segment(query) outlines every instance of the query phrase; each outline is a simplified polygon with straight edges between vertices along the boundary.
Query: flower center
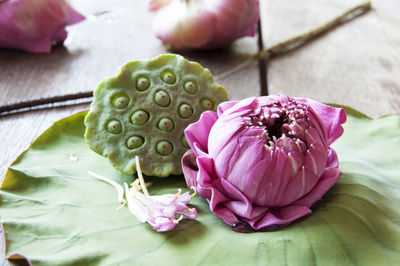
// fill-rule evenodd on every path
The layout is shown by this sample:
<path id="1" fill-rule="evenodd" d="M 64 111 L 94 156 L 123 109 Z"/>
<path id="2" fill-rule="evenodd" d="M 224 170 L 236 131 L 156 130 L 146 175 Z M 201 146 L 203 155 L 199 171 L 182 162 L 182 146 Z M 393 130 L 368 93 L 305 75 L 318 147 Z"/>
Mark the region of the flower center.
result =
<path id="1" fill-rule="evenodd" d="M 275 102 L 254 111 L 254 113 L 248 116 L 243 118 L 245 124 L 247 128 L 263 129 L 263 134 L 259 135 L 259 137 L 264 139 L 267 150 L 272 150 L 276 148 L 285 148 L 289 150 L 293 150 L 295 145 L 303 145 L 299 142 L 306 143 L 305 131 L 311 126 L 308 124 L 309 119 L 307 116 L 307 106 L 297 102 L 292 99 L 286 103 Z"/>
<path id="2" fill-rule="evenodd" d="M 281 114 L 279 117 L 274 120 L 272 125 L 267 123 L 265 124 L 266 128 L 266 130 L 269 139 L 273 139 L 273 136 L 277 137 L 275 138 L 280 138 L 282 135 L 281 129 L 283 125 L 287 123 L 288 121 L 288 116 L 285 114 Z"/>

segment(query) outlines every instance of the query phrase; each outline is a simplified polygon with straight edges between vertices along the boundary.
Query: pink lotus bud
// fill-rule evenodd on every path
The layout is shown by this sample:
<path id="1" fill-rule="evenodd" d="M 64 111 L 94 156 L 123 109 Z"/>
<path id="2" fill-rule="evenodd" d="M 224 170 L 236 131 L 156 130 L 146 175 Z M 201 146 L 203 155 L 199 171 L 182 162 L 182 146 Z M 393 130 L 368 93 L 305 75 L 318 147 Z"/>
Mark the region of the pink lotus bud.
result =
<path id="1" fill-rule="evenodd" d="M 151 0 L 149 9 L 155 12 L 153 29 L 157 37 L 167 44 L 179 49 L 209 49 L 222 47 L 231 43 L 237 39 L 246 36 L 255 36 L 257 25 L 259 18 L 258 0 Z"/>
<path id="2" fill-rule="evenodd" d="M 212 212 L 238 231 L 259 230 L 270 230 L 278 228 L 311 213 L 310 207 L 326 193 L 335 183 L 341 174 L 336 153 L 330 146 L 343 132 L 342 124 L 347 120 L 343 109 L 331 107 L 312 100 L 301 98 L 291 98 L 285 95 L 278 95 L 227 102 L 220 104 L 217 113 L 210 111 L 203 113 L 199 121 L 190 125 L 184 132 L 191 148 L 182 159 L 183 170 L 188 187 L 194 186 L 200 196 L 208 200 Z"/>
<path id="3" fill-rule="evenodd" d="M 56 42 L 61 43 L 66 39 L 67 35 L 65 27 L 82 21 L 84 17 L 72 8 L 66 0 L 6 0 L 0 2 L 0 48 L 6 48 L 19 49 L 31 52 L 47 53 L 51 51 L 52 44 Z"/>

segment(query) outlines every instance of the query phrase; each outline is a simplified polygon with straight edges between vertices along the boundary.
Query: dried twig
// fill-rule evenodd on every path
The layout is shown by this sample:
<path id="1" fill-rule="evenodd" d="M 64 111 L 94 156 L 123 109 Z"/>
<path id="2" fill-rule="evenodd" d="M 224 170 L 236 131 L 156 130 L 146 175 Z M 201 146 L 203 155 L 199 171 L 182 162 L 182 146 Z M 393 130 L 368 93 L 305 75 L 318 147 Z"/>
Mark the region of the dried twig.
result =
<path id="1" fill-rule="evenodd" d="M 46 108 L 50 104 L 64 103 L 75 100 L 79 100 L 92 97 L 93 93 L 91 90 L 87 92 L 83 92 L 72 94 L 70 94 L 45 98 L 35 99 L 36 100 L 23 101 L 8 105 L 0 106 L 0 117 L 13 113 L 18 113 L 31 110 L 32 108 L 37 109 L 42 109 Z M 69 105 L 82 104 L 82 101 L 77 101 L 69 104 Z"/>
<path id="2" fill-rule="evenodd" d="M 318 27 L 312 30 L 287 40 L 279 43 L 269 48 L 263 50 L 231 69 L 215 77 L 215 80 L 220 80 L 246 67 L 256 61 L 261 60 L 284 53 L 299 47 L 305 44 L 331 30 L 338 26 L 351 20 L 356 17 L 365 13 L 371 8 L 371 2 L 369 1 L 362 4 L 356 6 L 348 10 L 340 15 Z"/>

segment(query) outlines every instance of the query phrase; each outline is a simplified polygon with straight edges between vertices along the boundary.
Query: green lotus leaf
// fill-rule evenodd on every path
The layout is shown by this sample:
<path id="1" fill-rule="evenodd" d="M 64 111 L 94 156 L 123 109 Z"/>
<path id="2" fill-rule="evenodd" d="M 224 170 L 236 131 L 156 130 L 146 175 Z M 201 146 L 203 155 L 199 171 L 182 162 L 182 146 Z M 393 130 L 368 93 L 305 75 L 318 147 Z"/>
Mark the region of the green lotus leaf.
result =
<path id="1" fill-rule="evenodd" d="M 279 231 L 242 234 L 233 231 L 209 211 L 207 202 L 197 196 L 191 201 L 200 213 L 196 221 L 183 220 L 173 231 L 162 233 L 154 232 L 148 224 L 139 223 L 124 206 L 118 211 L 117 194 L 113 187 L 88 175 L 89 170 L 113 179 L 120 183 L 133 181 L 133 177 L 119 172 L 110 165 L 107 159 L 91 151 L 87 146 L 83 137 L 85 113 L 79 113 L 56 123 L 37 139 L 10 167 L 2 184 L 0 194 L 2 204 L 0 208 L 1 220 L 6 234 L 7 256 L 17 253 L 25 255 L 34 265 L 281 265 L 397 265 L 400 259 L 400 116 L 392 115 L 373 120 L 347 108 L 348 119 L 343 136 L 334 146 L 338 154 L 343 175 L 339 181 L 313 208 L 313 214 Z M 181 175 L 165 179 L 153 178 L 150 194 L 175 193 L 177 188 L 186 186 Z"/>

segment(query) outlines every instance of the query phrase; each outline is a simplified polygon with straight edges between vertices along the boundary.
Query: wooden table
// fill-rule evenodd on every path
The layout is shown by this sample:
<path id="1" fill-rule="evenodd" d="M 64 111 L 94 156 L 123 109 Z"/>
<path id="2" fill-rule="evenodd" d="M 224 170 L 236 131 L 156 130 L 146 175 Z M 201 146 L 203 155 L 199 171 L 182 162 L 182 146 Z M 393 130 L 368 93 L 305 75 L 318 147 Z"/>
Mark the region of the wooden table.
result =
<path id="1" fill-rule="evenodd" d="M 343 25 L 302 47 L 281 56 L 262 62 L 257 62 L 219 81 L 229 92 L 230 99 L 238 99 L 265 94 L 285 93 L 294 96 L 313 98 L 320 101 L 351 106 L 372 117 L 400 112 L 400 5 L 396 0 L 372 0 L 373 9 L 365 15 Z M 92 0 L 72 0 L 72 5 L 87 17 L 85 21 L 69 28 L 69 36 L 64 46 L 54 48 L 51 54 L 33 54 L 8 50 L 0 50 L 0 105 L 41 98 L 93 90 L 104 77 L 112 76 L 120 65 L 131 60 L 150 58 L 166 52 L 162 43 L 151 34 L 151 15 L 147 11 L 147 2 L 134 0 L 98 0 L 94 6 Z M 263 46 L 267 47 L 315 27 L 360 2 L 353 0 L 295 0 L 291 1 L 261 0 L 260 4 L 261 16 L 261 35 L 254 38 L 244 38 L 236 42 L 229 48 L 218 51 L 182 54 L 189 59 L 197 61 L 217 75 L 224 72 L 246 60 Z M 4 177 L 7 168 L 30 143 L 54 122 L 62 118 L 88 108 L 88 102 L 78 105 L 48 108 L 0 117 L 0 182 Z M 4 240 L 0 238 L 0 265 L 4 260 Z"/>

